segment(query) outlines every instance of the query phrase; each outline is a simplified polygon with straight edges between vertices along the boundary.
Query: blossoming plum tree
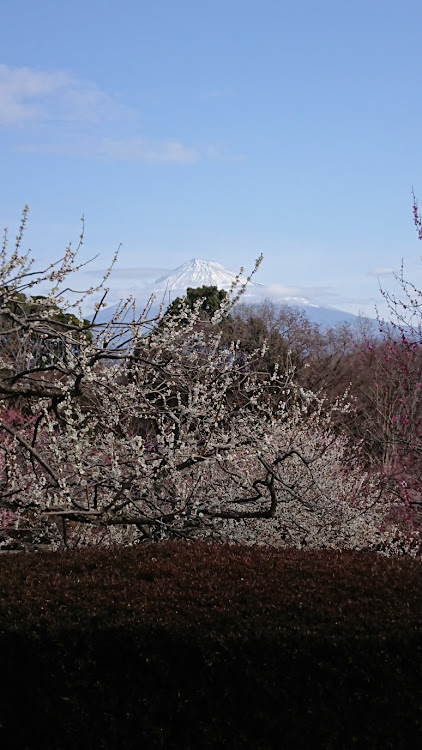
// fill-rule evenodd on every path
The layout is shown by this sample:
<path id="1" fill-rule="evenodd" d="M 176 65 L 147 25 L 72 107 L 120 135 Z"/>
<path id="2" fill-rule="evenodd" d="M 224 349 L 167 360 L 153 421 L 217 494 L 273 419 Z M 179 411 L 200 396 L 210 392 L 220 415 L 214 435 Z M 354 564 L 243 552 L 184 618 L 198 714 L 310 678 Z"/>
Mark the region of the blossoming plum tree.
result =
<path id="1" fill-rule="evenodd" d="M 13 253 L 8 256 L 6 240 L 0 260 L 0 327 L 5 346 L 0 347 L 0 475 L 1 509 L 0 544 L 10 544 L 11 534 L 30 550 L 46 542 L 53 548 L 98 543 L 134 543 L 174 536 L 179 538 L 220 537 L 240 542 L 303 546 L 378 549 L 393 553 L 414 548 L 391 515 L 391 505 L 379 495 L 353 459 L 345 440 L 332 429 L 332 414 L 345 407 L 339 401 L 326 410 L 318 396 L 296 384 L 292 367 L 259 368 L 259 361 L 265 356 L 266 342 L 254 351 L 242 352 L 241 342 L 223 343 L 220 322 L 238 299 L 248 280 L 240 276 L 209 322 L 201 319 L 199 298 L 192 308 L 185 304 L 162 325 L 148 319 L 148 308 L 140 317 L 127 320 L 130 301 L 122 304 L 109 324 L 99 326 L 95 317 L 88 328 L 79 318 L 57 321 L 54 310 L 79 311 L 86 290 L 75 303 L 66 302 L 61 288 L 78 266 L 77 251 L 68 247 L 62 260 L 39 274 L 31 270 L 31 262 L 20 251 L 26 214 Z M 43 282 L 52 285 L 39 308 L 14 306 L 20 293 L 31 301 L 32 289 Z M 31 344 L 36 338 L 50 344 L 34 359 Z"/>

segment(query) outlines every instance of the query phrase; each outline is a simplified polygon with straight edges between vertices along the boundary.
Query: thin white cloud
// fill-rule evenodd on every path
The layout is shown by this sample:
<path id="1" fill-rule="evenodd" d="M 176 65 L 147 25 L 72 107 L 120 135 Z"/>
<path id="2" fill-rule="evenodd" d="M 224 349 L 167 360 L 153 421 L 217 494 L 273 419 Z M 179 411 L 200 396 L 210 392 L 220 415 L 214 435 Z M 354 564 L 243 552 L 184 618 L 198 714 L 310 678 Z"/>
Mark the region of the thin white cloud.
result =
<path id="1" fill-rule="evenodd" d="M 386 277 L 393 276 L 395 272 L 394 269 L 387 267 L 377 267 L 368 272 L 368 275 L 378 278 L 382 277 Z"/>
<path id="2" fill-rule="evenodd" d="M 170 273 L 172 269 L 160 267 L 121 267 L 117 264 L 113 269 L 111 280 L 132 279 L 130 280 L 137 279 L 156 280 L 162 275 Z M 87 267 L 85 270 L 80 272 L 81 276 L 93 276 L 100 278 L 106 272 L 106 268 L 98 269 Z"/>
<path id="3" fill-rule="evenodd" d="M 91 158 L 122 161 L 138 161 L 154 163 L 183 164 L 196 162 L 201 156 L 196 149 L 186 147 L 181 142 L 173 140 L 155 141 L 139 136 L 104 137 L 100 136 L 80 136 L 71 134 L 66 136 L 60 141 L 56 142 L 27 144 L 20 146 L 19 150 L 29 152 L 85 156 Z"/>
<path id="4" fill-rule="evenodd" d="M 284 298 L 291 297 L 304 298 L 313 299 L 317 297 L 322 297 L 326 298 L 329 296 L 335 296 L 335 292 L 330 287 L 322 286 L 291 286 L 280 284 L 270 284 L 265 286 L 266 292 L 272 296 Z"/>
<path id="5" fill-rule="evenodd" d="M 120 160 L 138 160 L 148 162 L 162 162 L 178 164 L 190 163 L 198 160 L 200 154 L 195 149 L 184 146 L 180 141 L 174 140 L 165 140 L 161 142 L 153 142 L 141 136 L 132 136 L 128 137 L 116 138 L 112 137 L 104 138 L 99 146 L 99 155 Z"/>
<path id="6" fill-rule="evenodd" d="M 29 68 L 11 68 L 3 64 L 0 67 L 0 122 L 7 125 L 18 124 L 28 120 L 41 118 L 45 116 L 41 103 L 43 99 L 52 95 L 69 84 L 68 76 L 62 72 L 50 73 L 35 71 Z"/>
<path id="7" fill-rule="evenodd" d="M 113 119 L 123 113 L 124 108 L 112 97 L 103 92 L 91 82 L 76 79 L 64 71 L 47 72 L 25 67 L 15 69 L 3 64 L 0 67 L 0 125 L 21 125 L 29 121 L 58 119 L 72 121 L 97 122 L 101 118 Z"/>

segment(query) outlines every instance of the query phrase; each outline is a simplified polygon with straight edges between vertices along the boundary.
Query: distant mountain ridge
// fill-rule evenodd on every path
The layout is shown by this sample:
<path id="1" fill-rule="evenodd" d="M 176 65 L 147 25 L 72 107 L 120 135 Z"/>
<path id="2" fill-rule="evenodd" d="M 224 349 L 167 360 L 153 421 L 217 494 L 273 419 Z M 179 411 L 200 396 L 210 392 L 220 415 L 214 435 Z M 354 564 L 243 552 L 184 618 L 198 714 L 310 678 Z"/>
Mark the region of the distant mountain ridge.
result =
<path id="1" fill-rule="evenodd" d="M 137 313 L 141 314 L 152 293 L 157 298 L 151 308 L 150 317 L 156 316 L 163 301 L 166 308 L 176 297 L 183 296 L 189 287 L 194 288 L 205 286 L 215 286 L 219 289 L 229 290 L 236 279 L 236 274 L 217 262 L 194 258 L 174 269 L 170 274 L 161 276 L 152 285 L 153 289 L 146 287 L 142 295 L 138 295 L 136 302 Z M 343 323 L 356 323 L 360 316 L 329 306 L 323 306 L 315 304 L 305 298 L 279 295 L 274 295 L 271 288 L 251 280 L 242 298 L 243 304 L 257 304 L 265 299 L 269 299 L 276 305 L 287 305 L 295 307 L 301 311 L 314 323 L 327 327 Z M 114 305 L 103 309 L 97 314 L 97 323 L 109 322 L 119 305 Z"/>

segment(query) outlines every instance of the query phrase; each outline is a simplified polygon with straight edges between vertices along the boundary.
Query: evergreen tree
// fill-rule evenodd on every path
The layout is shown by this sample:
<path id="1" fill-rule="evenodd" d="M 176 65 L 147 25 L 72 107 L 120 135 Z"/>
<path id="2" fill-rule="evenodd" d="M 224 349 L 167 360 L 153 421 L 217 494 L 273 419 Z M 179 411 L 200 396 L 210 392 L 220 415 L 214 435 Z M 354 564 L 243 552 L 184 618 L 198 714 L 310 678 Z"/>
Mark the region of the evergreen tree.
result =
<path id="1" fill-rule="evenodd" d="M 217 286 L 210 286 L 204 285 L 196 288 L 188 287 L 187 292 L 185 297 L 177 297 L 169 306 L 166 312 L 166 316 L 180 315 L 184 303 L 188 308 L 192 312 L 199 300 L 203 299 L 199 309 L 199 319 L 204 320 L 211 319 L 216 312 L 227 295 L 226 290 L 218 290 Z"/>

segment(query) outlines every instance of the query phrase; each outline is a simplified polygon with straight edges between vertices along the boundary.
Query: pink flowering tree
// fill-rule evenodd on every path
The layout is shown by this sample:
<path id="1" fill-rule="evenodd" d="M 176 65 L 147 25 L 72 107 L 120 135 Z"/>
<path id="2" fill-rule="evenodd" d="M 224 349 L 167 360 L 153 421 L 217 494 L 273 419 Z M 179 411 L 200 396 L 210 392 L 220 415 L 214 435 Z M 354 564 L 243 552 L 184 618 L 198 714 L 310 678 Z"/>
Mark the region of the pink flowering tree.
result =
<path id="1" fill-rule="evenodd" d="M 379 321 L 383 339 L 381 343 L 365 338 L 362 359 L 367 372 L 355 401 L 358 430 L 367 454 L 385 486 L 401 500 L 403 508 L 408 510 L 408 518 L 420 525 L 422 519 L 422 290 L 405 278 L 403 263 L 400 272 L 395 278 L 400 288 L 399 296 L 382 289 L 382 294 L 388 306 L 390 317 L 389 322 Z M 422 223 L 417 201 L 413 195 L 413 216 L 419 239 L 422 239 Z"/>
<path id="2" fill-rule="evenodd" d="M 378 549 L 388 553 L 417 551 L 418 540 L 408 538 L 392 513 L 393 500 L 386 501 L 352 455 L 347 442 L 333 426 L 338 411 L 348 408 L 340 399 L 328 408 L 316 394 L 297 385 L 291 365 L 259 368 L 268 348 L 265 341 L 254 351 L 243 351 L 241 342 L 223 343 L 221 327 L 217 325 L 229 312 L 249 280 L 239 277 L 211 319 L 202 321 L 200 298 L 192 309 L 184 303 L 178 313 L 156 322 L 148 320 L 148 308 L 140 317 L 127 319 L 130 302 L 122 303 L 110 324 L 99 326 L 95 318 L 88 328 L 80 320 L 57 319 L 56 306 L 69 310 L 61 288 L 68 283 L 68 276 L 78 269 L 76 253 L 69 247 L 61 262 L 36 275 L 28 266 L 28 258 L 20 254 L 21 230 L 15 251 L 8 257 L 5 243 L 0 265 L 0 321 L 4 344 L 0 351 L 0 485 L 4 518 L 0 539 L 6 542 L 10 519 L 19 518 L 29 533 L 20 535 L 20 544 L 32 548 L 48 543 L 52 548 L 89 544 L 132 543 L 167 538 L 224 538 L 236 542 L 323 548 Z M 42 281 L 52 286 L 34 311 L 32 289 Z M 33 357 L 31 342 L 46 342 Z M 75 304 L 78 311 L 87 290 Z"/>

